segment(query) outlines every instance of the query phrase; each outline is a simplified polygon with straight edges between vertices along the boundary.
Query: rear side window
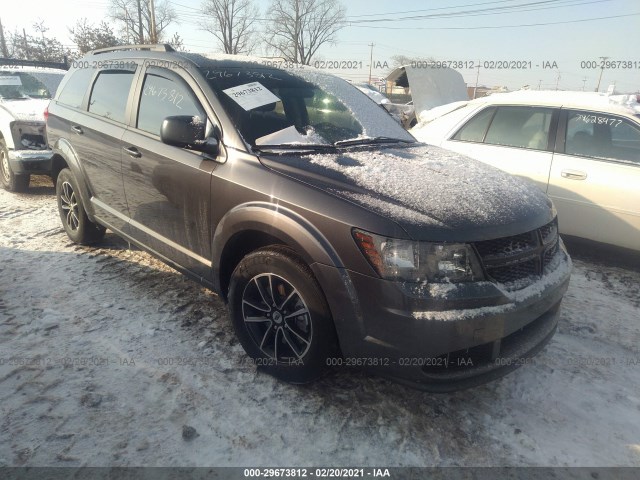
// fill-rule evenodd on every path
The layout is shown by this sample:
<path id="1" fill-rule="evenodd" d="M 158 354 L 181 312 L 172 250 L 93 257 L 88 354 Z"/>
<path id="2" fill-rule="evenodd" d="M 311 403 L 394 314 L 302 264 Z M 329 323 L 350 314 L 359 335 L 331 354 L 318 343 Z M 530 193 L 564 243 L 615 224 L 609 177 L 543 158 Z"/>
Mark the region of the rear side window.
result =
<path id="1" fill-rule="evenodd" d="M 89 111 L 101 116 L 121 123 L 125 123 L 125 115 L 128 97 L 134 74 L 134 71 L 124 70 L 106 70 L 99 73 L 94 83 L 89 103 Z"/>
<path id="2" fill-rule="evenodd" d="M 457 140 L 472 142 L 483 142 L 487 129 L 495 111 L 495 108 L 487 108 L 478 113 L 459 130 L 453 138 Z"/>
<path id="3" fill-rule="evenodd" d="M 70 74 L 71 76 L 64 86 L 57 100 L 61 103 L 68 106 L 76 108 L 80 108 L 94 71 L 93 69 L 87 68 L 79 68 Z"/>
<path id="4" fill-rule="evenodd" d="M 640 166 L 640 127 L 623 118 L 604 113 L 580 111 L 569 111 L 567 119 L 565 150 L 566 154 L 581 156 L 602 158 L 634 163 Z"/>
<path id="5" fill-rule="evenodd" d="M 548 146 L 549 132 L 553 112 L 552 108 L 545 108 L 522 106 L 509 106 L 505 107 L 499 107 L 489 127 L 485 140 L 487 144 L 508 146 L 539 150 L 546 150 Z"/>
<path id="6" fill-rule="evenodd" d="M 162 123 L 166 117 L 184 115 L 198 117 L 204 121 L 206 117 L 203 109 L 188 85 L 180 79 L 169 78 L 158 74 L 150 73 L 145 76 L 139 107 L 137 123 L 137 128 L 159 136 Z"/>

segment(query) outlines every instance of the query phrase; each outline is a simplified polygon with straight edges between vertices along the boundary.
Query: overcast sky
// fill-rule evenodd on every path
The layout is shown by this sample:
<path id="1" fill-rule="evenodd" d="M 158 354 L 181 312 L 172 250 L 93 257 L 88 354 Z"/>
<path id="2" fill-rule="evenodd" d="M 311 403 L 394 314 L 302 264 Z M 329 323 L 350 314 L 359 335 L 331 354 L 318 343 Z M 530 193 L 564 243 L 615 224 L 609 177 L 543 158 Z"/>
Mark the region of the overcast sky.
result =
<path id="1" fill-rule="evenodd" d="M 598 82 L 599 68 L 589 69 L 581 68 L 581 61 L 598 61 L 601 56 L 633 62 L 630 69 L 607 69 L 602 74 L 601 91 L 614 81 L 619 92 L 637 92 L 640 88 L 640 2 L 635 0 L 450 0 L 423 2 L 411 0 L 378 1 L 372 0 L 345 0 L 349 24 L 339 32 L 336 43 L 322 48 L 317 60 L 350 60 L 363 65 L 361 69 L 331 71 L 354 81 L 367 81 L 370 52 L 369 43 L 373 43 L 374 65 L 388 63 L 395 54 L 444 60 L 484 62 L 503 61 L 531 62 L 531 67 L 524 70 L 479 69 L 479 85 L 504 85 L 514 90 L 528 83 L 533 88 L 555 88 L 557 83 L 560 89 L 593 90 Z M 65 45 L 72 46 L 67 28 L 83 17 L 95 23 L 108 18 L 109 0 L 28 0 L 20 2 L 5 0 L 0 16 L 6 32 L 24 28 L 30 33 L 34 22 L 44 20 L 50 30 L 47 34 L 55 36 Z M 169 28 L 169 36 L 178 31 L 190 51 L 207 53 L 219 50 L 213 36 L 197 28 L 201 0 L 171 0 L 180 21 Z M 476 83 L 477 69 L 461 68 L 460 72 L 470 86 Z M 261 0 L 256 2 L 263 19 L 270 1 Z M 385 69 L 373 69 L 374 77 L 385 75 Z M 517 11 L 506 12 L 497 9 L 511 8 L 521 4 Z"/>

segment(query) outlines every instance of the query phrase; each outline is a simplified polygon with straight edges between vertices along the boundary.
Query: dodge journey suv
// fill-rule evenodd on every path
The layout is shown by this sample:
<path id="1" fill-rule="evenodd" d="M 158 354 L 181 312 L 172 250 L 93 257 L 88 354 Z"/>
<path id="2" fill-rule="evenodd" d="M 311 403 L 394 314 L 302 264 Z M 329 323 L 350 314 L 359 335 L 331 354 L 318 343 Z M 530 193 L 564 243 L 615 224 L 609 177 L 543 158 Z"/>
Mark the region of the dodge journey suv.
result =
<path id="1" fill-rule="evenodd" d="M 47 137 L 52 150 L 58 207 L 63 226 L 71 240 L 85 245 L 99 241 L 107 228 L 218 293 L 228 304 L 230 317 L 241 345 L 262 369 L 289 382 L 306 382 L 315 379 L 330 365 L 360 366 L 421 389 L 443 391 L 472 386 L 502 375 L 538 351 L 555 333 L 560 302 L 568 286 L 571 263 L 560 238 L 554 206 L 540 190 L 492 167 L 416 141 L 389 114 L 348 82 L 308 67 L 281 68 L 272 61 L 231 56 L 210 57 L 174 52 L 169 46 L 122 46 L 95 51 L 75 63 L 48 108 Z"/>

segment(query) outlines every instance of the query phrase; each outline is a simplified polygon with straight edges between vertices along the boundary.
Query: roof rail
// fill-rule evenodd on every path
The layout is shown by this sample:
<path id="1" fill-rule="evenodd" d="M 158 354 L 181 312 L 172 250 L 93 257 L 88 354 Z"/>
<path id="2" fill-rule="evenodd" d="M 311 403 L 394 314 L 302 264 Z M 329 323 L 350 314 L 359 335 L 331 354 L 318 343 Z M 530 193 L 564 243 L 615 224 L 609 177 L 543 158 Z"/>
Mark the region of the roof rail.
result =
<path id="1" fill-rule="evenodd" d="M 99 54 L 111 52 L 115 51 L 132 50 L 143 50 L 165 52 L 173 52 L 175 51 L 171 45 L 167 44 L 150 44 L 142 45 L 138 44 L 136 45 L 125 45 L 109 47 L 92 50 L 87 54 Z"/>
<path id="2" fill-rule="evenodd" d="M 0 58 L 0 66 L 19 66 L 30 67 L 50 68 L 68 70 L 69 66 L 66 55 L 63 62 L 36 61 L 20 59 L 8 58 Z"/>

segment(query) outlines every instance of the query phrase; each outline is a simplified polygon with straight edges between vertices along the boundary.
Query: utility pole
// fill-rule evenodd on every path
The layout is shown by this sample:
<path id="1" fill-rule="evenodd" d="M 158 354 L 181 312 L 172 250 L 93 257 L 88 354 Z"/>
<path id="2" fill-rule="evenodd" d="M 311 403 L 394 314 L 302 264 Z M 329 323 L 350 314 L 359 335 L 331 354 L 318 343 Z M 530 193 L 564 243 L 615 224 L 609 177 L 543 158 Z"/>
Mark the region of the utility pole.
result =
<path id="1" fill-rule="evenodd" d="M 138 34 L 139 38 L 138 44 L 144 44 L 144 35 L 143 31 L 142 14 L 141 0 L 137 0 L 137 5 L 138 19 L 139 25 L 138 23 L 139 29 L 137 30 L 139 30 Z"/>
<path id="2" fill-rule="evenodd" d="M 370 57 L 369 74 L 369 78 L 368 83 L 371 84 L 372 71 L 373 55 L 373 50 L 374 44 L 373 42 L 367 45 L 370 47 Z"/>
<path id="3" fill-rule="evenodd" d="M 605 61 L 610 57 L 602 56 L 600 57 L 599 57 L 602 61 L 602 66 L 598 81 L 595 91 L 598 92 L 599 90 L 603 72 L 604 71 L 604 67 Z"/>
<path id="4" fill-rule="evenodd" d="M 149 0 L 150 10 L 151 22 L 150 31 L 151 29 L 151 34 L 150 43 L 155 44 L 158 42 L 156 26 L 155 9 L 154 0 Z"/>
<path id="5" fill-rule="evenodd" d="M 124 14 L 126 17 L 125 21 L 126 27 L 126 43 L 129 44 L 131 43 L 130 34 L 131 36 L 131 30 L 135 28 L 135 24 L 131 20 L 129 13 L 127 9 L 124 10 Z"/>
<path id="6" fill-rule="evenodd" d="M 473 98 L 474 99 L 476 98 L 478 85 L 479 77 L 480 65 L 480 61 L 478 61 L 477 71 L 476 82 L 475 82 Z"/>
<path id="7" fill-rule="evenodd" d="M 29 52 L 27 39 L 26 32 L 26 31 L 23 27 L 24 50 L 24 54 L 27 59 L 30 59 L 30 54 Z"/>
<path id="8" fill-rule="evenodd" d="M 559 82 L 559 81 L 561 77 L 559 70 L 557 76 L 556 81 L 556 85 L 555 89 L 556 91 L 558 90 Z"/>
<path id="9" fill-rule="evenodd" d="M 583 86 L 582 91 L 585 91 L 585 85 L 587 78 L 588 77 L 583 77 Z"/>
<path id="10" fill-rule="evenodd" d="M 3 27 L 0 19 L 0 47 L 2 55 L 4 58 L 8 58 L 8 53 L 4 35 Z"/>

